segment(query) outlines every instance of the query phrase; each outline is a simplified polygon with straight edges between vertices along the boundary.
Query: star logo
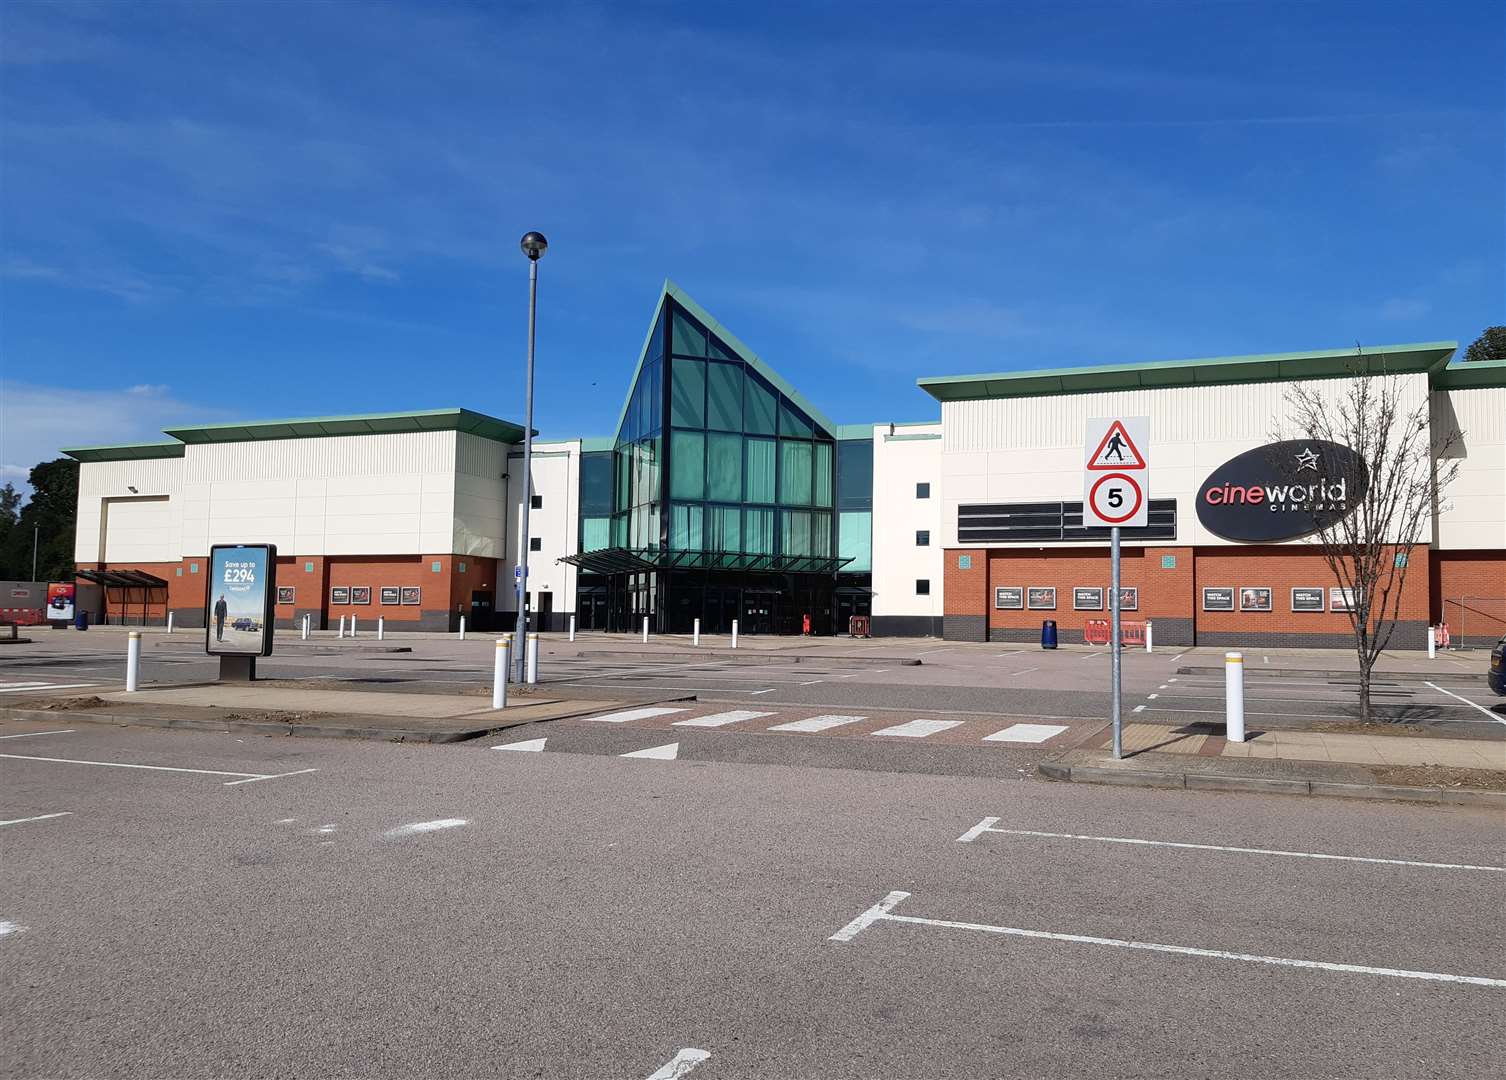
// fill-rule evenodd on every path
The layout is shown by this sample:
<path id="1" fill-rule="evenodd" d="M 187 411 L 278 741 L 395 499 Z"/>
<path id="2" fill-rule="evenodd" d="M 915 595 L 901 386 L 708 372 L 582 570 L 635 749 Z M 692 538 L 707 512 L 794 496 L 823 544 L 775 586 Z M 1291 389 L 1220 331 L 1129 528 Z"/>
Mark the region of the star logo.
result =
<path id="1" fill-rule="evenodd" d="M 1318 454 L 1310 448 L 1295 455 L 1298 471 L 1309 469 L 1316 472 L 1318 469 Z"/>

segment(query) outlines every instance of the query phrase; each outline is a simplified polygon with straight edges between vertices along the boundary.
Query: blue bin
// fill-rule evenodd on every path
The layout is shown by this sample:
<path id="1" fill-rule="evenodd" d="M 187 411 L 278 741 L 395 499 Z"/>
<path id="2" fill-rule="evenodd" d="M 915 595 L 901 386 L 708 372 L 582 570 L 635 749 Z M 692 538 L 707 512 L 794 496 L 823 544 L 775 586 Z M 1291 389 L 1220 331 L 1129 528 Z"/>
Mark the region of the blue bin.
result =
<path id="1" fill-rule="evenodd" d="M 76 630 L 87 630 L 89 627 L 89 618 L 87 610 L 79 609 L 75 615 L 74 626 Z"/>
<path id="2" fill-rule="evenodd" d="M 1055 620 L 1048 619 L 1042 621 L 1041 638 L 1041 648 L 1046 649 L 1056 649 L 1058 644 L 1058 637 L 1057 624 Z"/>

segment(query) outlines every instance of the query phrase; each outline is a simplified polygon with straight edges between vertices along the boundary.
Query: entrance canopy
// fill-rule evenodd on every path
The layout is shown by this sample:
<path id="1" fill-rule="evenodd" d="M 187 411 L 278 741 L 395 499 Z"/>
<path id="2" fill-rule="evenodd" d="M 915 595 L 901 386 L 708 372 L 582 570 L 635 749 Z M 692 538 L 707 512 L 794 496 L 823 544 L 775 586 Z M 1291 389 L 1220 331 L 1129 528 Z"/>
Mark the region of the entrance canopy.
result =
<path id="1" fill-rule="evenodd" d="M 830 574 L 853 559 L 849 558 L 824 556 L 757 554 L 696 550 L 688 551 L 646 549 L 606 548 L 563 557 L 557 561 L 574 565 L 587 572 L 605 574 L 684 569 L 710 569 L 772 574 L 795 573 Z"/>
<path id="2" fill-rule="evenodd" d="M 140 570 L 77 570 L 75 576 L 103 586 L 122 588 L 166 588 L 168 581 Z"/>

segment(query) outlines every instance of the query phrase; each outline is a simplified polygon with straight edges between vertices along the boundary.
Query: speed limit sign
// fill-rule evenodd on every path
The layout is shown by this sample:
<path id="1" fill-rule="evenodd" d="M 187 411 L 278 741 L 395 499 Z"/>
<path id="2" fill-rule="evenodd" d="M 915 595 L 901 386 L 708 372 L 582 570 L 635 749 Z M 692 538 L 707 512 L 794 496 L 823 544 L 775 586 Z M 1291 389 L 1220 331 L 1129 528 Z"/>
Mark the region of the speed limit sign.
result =
<path id="1" fill-rule="evenodd" d="M 1148 481 L 1149 417 L 1120 417 L 1088 420 L 1085 445 L 1083 525 L 1087 526 L 1142 527 L 1148 524 Z"/>

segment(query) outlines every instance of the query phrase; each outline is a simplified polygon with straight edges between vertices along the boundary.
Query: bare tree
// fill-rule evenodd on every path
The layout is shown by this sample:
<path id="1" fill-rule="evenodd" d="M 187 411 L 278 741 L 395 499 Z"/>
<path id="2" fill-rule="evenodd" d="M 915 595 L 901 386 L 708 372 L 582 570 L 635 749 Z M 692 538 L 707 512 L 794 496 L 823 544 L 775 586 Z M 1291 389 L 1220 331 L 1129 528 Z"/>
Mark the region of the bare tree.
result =
<path id="1" fill-rule="evenodd" d="M 1460 431 L 1432 432 L 1428 397 L 1409 407 L 1405 377 L 1391 374 L 1357 349 L 1353 373 L 1338 394 L 1325 394 L 1321 383 L 1292 383 L 1286 391 L 1287 422 L 1304 438 L 1338 444 L 1353 451 L 1366 475 L 1353 478 L 1364 493 L 1351 500 L 1346 512 L 1316 513 L 1318 546 L 1335 579 L 1351 600 L 1348 611 L 1359 668 L 1359 700 L 1361 721 L 1372 720 L 1371 689 L 1373 665 L 1388 647 L 1397 624 L 1413 548 L 1425 541 L 1421 534 L 1440 492 L 1447 489 L 1458 472 L 1458 462 L 1447 455 L 1461 437 Z"/>

